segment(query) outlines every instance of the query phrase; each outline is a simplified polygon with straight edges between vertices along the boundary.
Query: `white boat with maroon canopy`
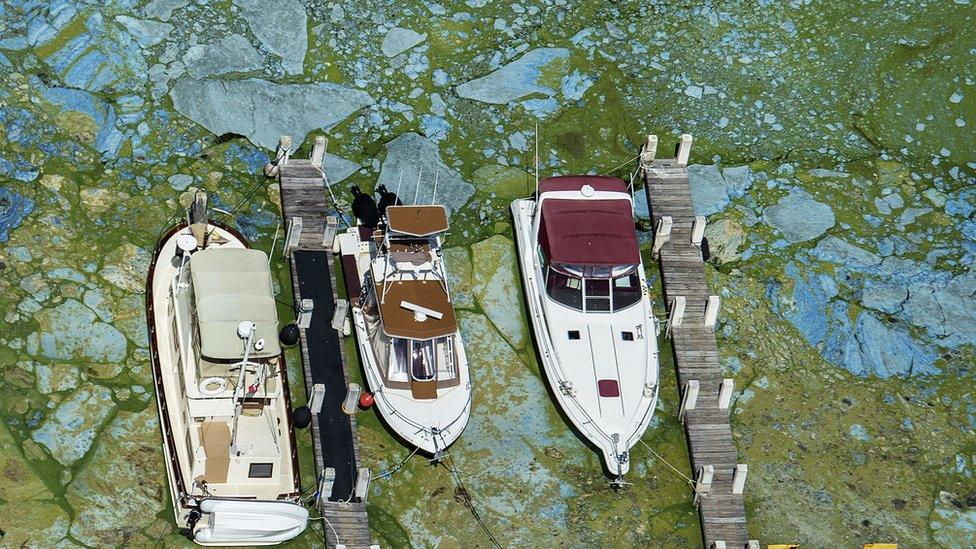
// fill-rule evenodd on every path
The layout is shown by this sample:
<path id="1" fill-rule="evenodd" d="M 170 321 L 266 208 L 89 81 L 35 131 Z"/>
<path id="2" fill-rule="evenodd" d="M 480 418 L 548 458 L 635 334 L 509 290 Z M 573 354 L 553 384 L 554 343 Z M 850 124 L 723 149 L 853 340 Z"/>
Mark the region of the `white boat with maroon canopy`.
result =
<path id="1" fill-rule="evenodd" d="M 632 200 L 624 182 L 618 178 L 587 176 L 548 177 L 539 184 L 538 199 L 519 199 L 512 203 L 514 227 L 527 302 L 546 377 L 560 407 L 584 436 L 601 450 L 607 471 L 619 478 L 629 470 L 629 449 L 638 442 L 650 422 L 658 394 L 658 353 L 655 323 L 635 231 Z"/>
<path id="2" fill-rule="evenodd" d="M 471 401 L 471 386 L 467 360 L 455 316 L 440 240 L 449 227 L 444 206 L 387 206 L 380 230 L 374 232 L 361 226 L 353 227 L 338 236 L 344 272 L 352 301 L 352 310 L 358 344 L 369 388 L 374 394 L 374 401 L 386 423 L 409 444 L 437 458 L 460 436 L 468 421 Z"/>
<path id="3" fill-rule="evenodd" d="M 176 522 L 186 536 L 202 545 L 242 546 L 275 544 L 292 539 L 305 529 L 309 513 L 300 503 L 300 487 L 284 360 L 277 338 L 277 314 L 267 254 L 250 248 L 237 231 L 205 221 L 173 228 L 160 240 L 150 267 L 147 284 L 147 310 L 153 372 L 168 477 Z"/>

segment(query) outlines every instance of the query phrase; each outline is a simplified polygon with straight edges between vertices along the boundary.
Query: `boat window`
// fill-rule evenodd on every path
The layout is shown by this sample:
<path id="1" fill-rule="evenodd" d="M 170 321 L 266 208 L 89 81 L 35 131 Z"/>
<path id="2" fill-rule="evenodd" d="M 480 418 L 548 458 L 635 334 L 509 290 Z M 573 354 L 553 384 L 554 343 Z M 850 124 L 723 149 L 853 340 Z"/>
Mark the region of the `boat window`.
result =
<path id="1" fill-rule="evenodd" d="M 387 378 L 392 381 L 396 381 L 405 382 L 409 381 L 407 370 L 410 340 L 395 338 L 392 342 L 393 351 L 392 356 L 389 362 L 389 368 Z"/>
<path id="2" fill-rule="evenodd" d="M 273 470 L 273 463 L 251 463 L 249 466 L 249 471 L 248 478 L 271 478 Z"/>
<path id="3" fill-rule="evenodd" d="M 584 287 L 586 298 L 586 311 L 601 312 L 607 312 L 611 310 L 610 280 L 606 279 L 585 279 Z"/>
<path id="4" fill-rule="evenodd" d="M 573 308 L 579 310 L 583 310 L 582 295 L 582 279 L 568 276 L 547 266 L 546 271 L 546 289 L 549 296 L 554 300 L 559 303 Z"/>
<path id="5" fill-rule="evenodd" d="M 434 354 L 434 340 L 422 341 L 411 340 L 411 374 L 414 380 L 421 381 L 430 381 L 436 377 Z"/>
<path id="6" fill-rule="evenodd" d="M 635 272 L 628 275 L 619 277 L 613 280 L 613 309 L 616 311 L 626 308 L 640 301 L 641 297 L 641 283 L 638 274 Z"/>
<path id="7" fill-rule="evenodd" d="M 443 338 L 438 338 L 435 343 L 437 351 L 438 365 L 437 378 L 441 381 L 454 379 L 457 375 L 456 356 L 453 337 L 445 337 Z"/>

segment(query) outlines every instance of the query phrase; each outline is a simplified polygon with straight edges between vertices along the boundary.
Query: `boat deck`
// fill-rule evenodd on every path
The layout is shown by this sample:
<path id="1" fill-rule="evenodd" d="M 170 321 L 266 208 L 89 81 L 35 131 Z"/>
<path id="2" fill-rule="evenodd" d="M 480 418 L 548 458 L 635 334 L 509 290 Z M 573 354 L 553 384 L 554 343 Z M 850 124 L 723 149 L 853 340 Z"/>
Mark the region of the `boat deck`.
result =
<path id="1" fill-rule="evenodd" d="M 337 298 L 331 242 L 325 244 L 322 237 L 329 209 L 321 176 L 308 160 L 290 160 L 280 169 L 279 180 L 286 227 L 292 218 L 301 216 L 303 229 L 296 248 L 290 254 L 294 301 L 297 305 L 303 299 L 312 299 L 314 306 L 309 327 L 300 331 L 300 342 L 307 394 L 311 393 L 313 384 L 321 383 L 326 386 L 321 412 L 313 417 L 312 434 L 317 474 L 322 475 L 326 468 L 334 468 L 336 474 L 331 496 L 320 500 L 320 511 L 332 526 L 325 528 L 326 544 L 331 547 L 341 544 L 351 548 L 372 546 L 372 539 L 368 524 L 365 503 L 353 501 L 359 460 L 355 418 L 343 412 L 341 408 L 347 386 L 344 348 L 338 332 L 330 326 Z"/>
<path id="2" fill-rule="evenodd" d="M 665 301 L 670 314 L 673 297 L 685 296 L 686 304 L 682 324 L 671 327 L 671 342 L 680 394 L 684 394 L 688 382 L 695 379 L 700 383 L 696 407 L 685 412 L 684 423 L 693 473 L 696 480 L 702 468 L 711 464 L 715 474 L 707 493 L 700 496 L 699 510 L 704 546 L 711 549 L 719 541 L 724 541 L 728 548 L 744 548 L 749 539 L 743 495 L 733 493 L 733 475 L 737 466 L 737 452 L 733 441 L 728 409 L 720 409 L 719 395 L 724 376 L 721 371 L 714 327 L 705 326 L 705 310 L 709 294 L 701 251 L 692 241 L 694 213 L 686 166 L 673 159 L 661 159 L 653 162 L 644 172 L 645 188 L 654 228 L 662 217 L 670 216 L 673 221 L 670 239 L 660 250 L 659 263 Z"/>

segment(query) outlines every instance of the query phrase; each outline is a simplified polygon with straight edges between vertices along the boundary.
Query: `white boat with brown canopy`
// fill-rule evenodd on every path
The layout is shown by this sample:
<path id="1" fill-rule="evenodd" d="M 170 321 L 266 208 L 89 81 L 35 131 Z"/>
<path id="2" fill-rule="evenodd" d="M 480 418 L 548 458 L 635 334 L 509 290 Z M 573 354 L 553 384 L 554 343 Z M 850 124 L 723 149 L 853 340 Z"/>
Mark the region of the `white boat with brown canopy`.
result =
<path id="1" fill-rule="evenodd" d="M 358 344 L 369 388 L 374 394 L 374 401 L 387 424 L 409 444 L 437 458 L 458 438 L 468 421 L 471 401 L 471 386 L 467 360 L 457 324 L 440 242 L 448 227 L 447 213 L 443 205 L 415 206 L 391 205 L 385 208 L 379 231 L 361 224 L 339 235 L 343 267 L 352 299 L 352 309 Z"/>
<path id="2" fill-rule="evenodd" d="M 637 443 L 650 422 L 658 395 L 658 364 L 657 331 L 635 231 L 631 197 L 624 182 L 618 178 L 590 176 L 549 177 L 539 184 L 538 198 L 515 200 L 512 205 L 515 233 L 527 303 L 544 370 L 555 399 L 576 428 L 601 451 L 607 471 L 619 480 L 629 469 L 629 449 Z"/>
<path id="3" fill-rule="evenodd" d="M 309 512 L 299 504 L 300 488 L 284 360 L 277 338 L 278 322 L 267 254 L 249 248 L 243 237 L 233 229 L 205 220 L 205 199 L 199 193 L 195 203 L 193 224 L 181 224 L 169 230 L 159 242 L 149 272 L 147 284 L 147 309 L 154 377 L 168 480 L 177 524 L 190 539 L 202 545 L 271 545 L 294 538 L 305 529 Z"/>

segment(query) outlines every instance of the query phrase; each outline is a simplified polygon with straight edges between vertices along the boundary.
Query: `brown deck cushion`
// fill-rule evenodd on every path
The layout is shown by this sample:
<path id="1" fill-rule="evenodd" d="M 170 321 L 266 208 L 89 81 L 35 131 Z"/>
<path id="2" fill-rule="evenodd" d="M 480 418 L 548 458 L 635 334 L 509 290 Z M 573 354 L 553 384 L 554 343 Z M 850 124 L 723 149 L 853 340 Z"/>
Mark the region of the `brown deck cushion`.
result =
<path id="1" fill-rule="evenodd" d="M 221 422 L 205 422 L 199 426 L 199 435 L 207 457 L 204 479 L 208 484 L 222 484 L 227 482 L 231 433 L 227 423 Z"/>

